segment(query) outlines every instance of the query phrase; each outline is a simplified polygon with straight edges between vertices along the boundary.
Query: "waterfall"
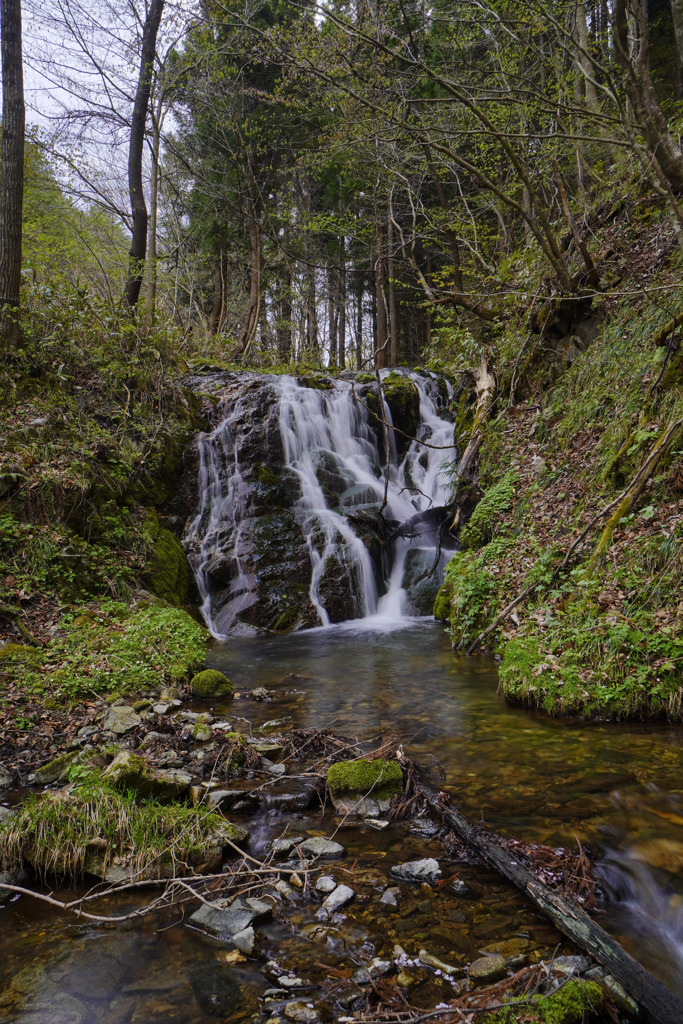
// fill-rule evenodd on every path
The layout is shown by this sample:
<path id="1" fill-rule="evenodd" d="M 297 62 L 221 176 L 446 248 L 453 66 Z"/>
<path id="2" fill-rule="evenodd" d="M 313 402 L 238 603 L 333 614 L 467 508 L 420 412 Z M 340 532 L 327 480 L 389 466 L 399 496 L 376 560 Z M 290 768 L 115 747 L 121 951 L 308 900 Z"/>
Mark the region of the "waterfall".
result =
<path id="1" fill-rule="evenodd" d="M 389 429 L 389 453 L 385 447 L 384 426 L 373 413 L 378 409 L 377 386 L 348 379 L 322 379 L 324 386 L 307 386 L 291 376 L 228 374 L 214 414 L 214 429 L 199 436 L 199 502 L 197 512 L 186 528 L 184 542 L 202 599 L 202 613 L 212 633 L 219 638 L 236 629 L 257 626 L 277 629 L 321 625 L 378 615 L 390 618 L 425 609 L 427 590 L 419 602 L 420 587 L 433 590 L 435 579 L 426 581 L 435 559 L 438 531 L 451 490 L 447 463 L 454 461 L 453 425 L 448 412 L 452 390 L 445 380 L 427 372 L 383 371 L 387 394 L 383 409 Z M 408 431 L 393 420 L 406 416 L 408 405 L 414 416 Z M 400 393 L 402 403 L 392 402 L 390 394 Z M 454 547 L 447 533 L 443 550 Z M 379 517 L 386 489 L 386 506 Z"/>

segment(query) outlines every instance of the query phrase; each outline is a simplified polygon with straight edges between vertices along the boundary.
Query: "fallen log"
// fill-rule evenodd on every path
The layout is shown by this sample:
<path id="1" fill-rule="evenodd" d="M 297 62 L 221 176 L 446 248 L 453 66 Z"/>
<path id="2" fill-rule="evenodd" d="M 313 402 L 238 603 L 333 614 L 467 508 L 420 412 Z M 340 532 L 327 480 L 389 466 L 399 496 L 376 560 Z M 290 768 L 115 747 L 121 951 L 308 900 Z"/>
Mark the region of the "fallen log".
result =
<path id="1" fill-rule="evenodd" d="M 443 801 L 443 794 L 438 795 L 422 783 L 414 781 L 414 790 L 420 793 L 432 811 L 462 842 L 488 865 L 523 892 L 552 922 L 557 929 L 590 955 L 615 978 L 644 1011 L 650 1024 L 681 1024 L 683 1020 L 683 1002 L 648 971 L 586 913 L 579 904 L 555 892 L 542 882 L 510 853 L 495 834 L 471 822 L 459 812 Z"/>

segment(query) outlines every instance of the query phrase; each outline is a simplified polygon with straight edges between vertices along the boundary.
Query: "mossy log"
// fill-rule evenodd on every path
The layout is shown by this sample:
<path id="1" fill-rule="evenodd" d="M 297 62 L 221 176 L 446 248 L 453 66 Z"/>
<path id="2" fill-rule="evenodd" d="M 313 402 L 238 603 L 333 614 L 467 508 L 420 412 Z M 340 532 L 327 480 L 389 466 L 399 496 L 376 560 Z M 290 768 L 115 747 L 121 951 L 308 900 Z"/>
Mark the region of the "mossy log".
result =
<path id="1" fill-rule="evenodd" d="M 415 788 L 426 800 L 434 814 L 471 850 L 493 869 L 523 892 L 557 929 L 590 955 L 613 976 L 642 1008 L 650 1024 L 679 1024 L 683 1019 L 683 1002 L 652 975 L 586 913 L 579 904 L 555 892 L 539 880 L 535 874 L 520 863 L 518 858 L 507 850 L 499 836 L 471 822 L 458 811 L 442 802 L 437 795 L 427 787 L 418 783 Z"/>
<path id="2" fill-rule="evenodd" d="M 669 425 L 657 441 L 649 455 L 623 495 L 616 508 L 606 523 L 589 564 L 590 569 L 594 570 L 601 562 L 610 546 L 615 531 L 622 519 L 629 515 L 641 493 L 644 489 L 648 479 L 668 449 L 677 431 L 683 424 L 683 420 L 679 420 Z"/>

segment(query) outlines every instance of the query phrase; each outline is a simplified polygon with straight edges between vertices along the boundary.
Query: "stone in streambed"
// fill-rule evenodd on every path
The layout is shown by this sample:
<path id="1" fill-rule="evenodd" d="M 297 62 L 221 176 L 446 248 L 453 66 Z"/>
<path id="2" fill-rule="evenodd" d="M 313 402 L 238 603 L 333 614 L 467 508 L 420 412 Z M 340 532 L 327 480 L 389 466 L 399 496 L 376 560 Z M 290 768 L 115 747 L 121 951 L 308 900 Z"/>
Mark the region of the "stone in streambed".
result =
<path id="1" fill-rule="evenodd" d="M 0 763 L 0 791 L 9 788 L 12 784 L 14 776 L 12 772 Z"/>
<path id="2" fill-rule="evenodd" d="M 353 890 L 347 885 L 340 884 L 330 893 L 324 901 L 319 915 L 326 917 L 335 912 L 352 900 L 355 894 Z"/>
<path id="3" fill-rule="evenodd" d="M 115 788 L 122 791 L 133 791 L 142 797 L 153 797 L 164 804 L 182 798 L 188 792 L 192 779 L 188 773 L 178 769 L 159 770 L 151 768 L 144 758 L 128 751 L 121 751 L 102 774 L 102 778 Z"/>
<path id="4" fill-rule="evenodd" d="M 270 851 L 276 858 L 285 858 L 291 853 L 294 848 L 304 841 L 304 836 L 293 836 L 291 837 L 284 837 L 273 840 L 270 845 Z"/>
<path id="5" fill-rule="evenodd" d="M 498 954 L 491 956 L 486 956 L 476 960 L 466 969 L 469 977 L 480 981 L 493 982 L 505 977 L 508 967 L 506 959 Z"/>
<path id="6" fill-rule="evenodd" d="M 296 1024 L 315 1024 L 319 1019 L 313 1004 L 308 1004 L 301 1001 L 294 1001 L 286 1004 L 284 1008 L 285 1016 Z"/>
<path id="7" fill-rule="evenodd" d="M 236 933 L 232 937 L 232 941 L 236 948 L 242 953 L 247 956 L 252 956 L 258 952 L 258 948 L 257 937 L 253 927 L 250 924 L 248 927 Z"/>
<path id="8" fill-rule="evenodd" d="M 340 844 L 330 839 L 323 837 L 314 837 L 304 841 L 300 848 L 302 853 L 305 857 L 316 858 L 333 859 L 341 857 L 345 854 L 345 848 Z"/>
<path id="9" fill-rule="evenodd" d="M 268 918 L 272 912 L 271 903 L 251 897 L 236 896 L 232 901 L 221 900 L 211 904 L 204 904 L 189 919 L 190 924 L 211 935 L 222 940 L 233 939 L 234 935 L 247 929 L 251 924 Z"/>
<path id="10" fill-rule="evenodd" d="M 328 875 L 324 875 L 319 877 L 315 885 L 316 890 L 325 894 L 331 894 L 337 886 L 337 884 L 333 877 Z"/>
<path id="11" fill-rule="evenodd" d="M 240 985 L 226 970 L 216 970 L 215 964 L 200 964 L 193 968 L 190 975 L 191 984 L 197 1001 L 200 1007 L 212 1016 L 227 1016 L 243 1003 L 243 994 Z"/>
<path id="12" fill-rule="evenodd" d="M 196 674 L 191 681 L 191 686 L 196 696 L 200 698 L 229 698 L 234 695 L 232 682 L 220 671 L 208 669 Z"/>
<path id="13" fill-rule="evenodd" d="M 441 876 L 441 869 L 437 860 L 433 858 L 422 859 L 403 863 L 392 867 L 391 872 L 392 876 L 400 880 L 416 882 L 430 882 L 435 880 Z"/>
<path id="14" fill-rule="evenodd" d="M 388 887 L 380 898 L 379 902 L 384 905 L 396 908 L 399 906 L 400 889 L 397 887 Z"/>
<path id="15" fill-rule="evenodd" d="M 461 975 L 464 973 L 462 969 L 447 963 L 428 953 L 425 949 L 419 951 L 419 960 L 422 964 L 446 975 L 453 976 Z"/>
<path id="16" fill-rule="evenodd" d="M 35 781 L 37 785 L 47 785 L 57 781 L 65 777 L 68 769 L 75 759 L 77 755 L 77 751 L 73 751 L 61 755 L 36 770 L 35 775 Z"/>

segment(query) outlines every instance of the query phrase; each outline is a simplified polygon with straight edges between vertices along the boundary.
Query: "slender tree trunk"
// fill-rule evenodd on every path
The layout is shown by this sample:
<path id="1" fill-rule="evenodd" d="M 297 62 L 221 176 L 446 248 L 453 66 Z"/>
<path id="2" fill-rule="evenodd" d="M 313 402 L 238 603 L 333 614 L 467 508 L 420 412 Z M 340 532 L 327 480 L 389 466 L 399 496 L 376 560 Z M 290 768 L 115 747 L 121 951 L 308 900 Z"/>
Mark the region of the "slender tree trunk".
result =
<path id="1" fill-rule="evenodd" d="M 389 300 L 388 304 L 389 310 L 390 366 L 394 367 L 398 366 L 399 358 L 399 336 L 397 310 L 396 295 L 394 283 L 395 265 L 393 254 L 393 225 L 390 207 L 387 232 L 388 254 L 387 263 Z"/>
<path id="2" fill-rule="evenodd" d="M 378 217 L 377 222 L 377 254 L 375 266 L 375 294 L 376 312 L 375 321 L 376 325 L 375 338 L 375 365 L 376 369 L 386 368 L 388 364 L 388 355 L 387 312 L 385 286 L 386 280 L 385 264 L 382 249 L 382 230 Z"/>
<path id="3" fill-rule="evenodd" d="M 249 350 L 255 337 L 259 321 L 261 294 L 261 265 L 260 234 L 259 225 L 255 215 L 255 211 L 252 211 L 249 227 L 250 231 L 250 289 L 248 309 L 243 329 L 238 342 L 233 352 L 233 359 L 241 359 Z"/>
<path id="4" fill-rule="evenodd" d="M 154 116 L 151 153 L 150 204 L 147 259 L 148 267 L 147 300 L 152 312 L 156 303 L 157 285 L 157 235 L 158 195 L 160 160 L 161 125 L 164 97 L 164 91 L 160 90 L 159 96 Z"/>
<path id="5" fill-rule="evenodd" d="M 307 287 L 306 290 L 306 335 L 305 342 L 307 355 L 312 358 L 317 359 L 319 350 L 318 341 L 318 332 L 317 309 L 316 291 L 315 270 L 310 261 L 310 256 L 307 263 L 306 272 Z"/>
<path id="6" fill-rule="evenodd" d="M 338 351 L 338 365 L 341 370 L 345 369 L 346 357 L 346 277 L 345 254 L 345 240 L 342 235 L 339 241 L 339 256 L 338 301 L 337 305 L 338 309 L 338 335 L 337 339 Z"/>
<path id="7" fill-rule="evenodd" d="M 364 282 L 362 274 L 358 272 L 357 295 L 356 324 L 356 366 L 358 371 L 362 370 L 363 360 L 363 308 Z"/>
<path id="8" fill-rule="evenodd" d="M 337 274 L 334 266 L 330 264 L 327 271 L 328 275 L 328 328 L 329 350 L 329 366 L 334 368 L 337 364 L 337 328 L 338 324 L 337 317 Z"/>
<path id="9" fill-rule="evenodd" d="M 128 166 L 128 177 L 132 219 L 132 237 L 129 255 L 130 259 L 129 276 L 124 295 L 127 305 L 134 308 L 139 298 L 143 277 L 147 243 L 148 214 L 143 191 L 143 154 L 157 36 L 165 0 L 152 0 L 143 29 L 140 67 L 131 123 Z"/>
<path id="10" fill-rule="evenodd" d="M 677 58 L 676 63 L 676 76 L 677 98 L 680 99 L 683 94 L 683 0 L 670 0 Z"/>
<path id="11" fill-rule="evenodd" d="M 278 360 L 283 363 L 288 363 L 292 357 L 292 302 L 291 298 L 292 284 L 292 278 L 289 266 L 285 261 L 278 283 L 279 296 L 278 309 L 278 319 L 276 332 L 278 356 Z"/>
<path id="12" fill-rule="evenodd" d="M 209 324 L 209 331 L 211 336 L 214 336 L 220 332 L 223 318 L 224 306 L 224 282 L 225 256 L 223 252 L 220 252 L 214 264 L 213 285 L 213 304 Z"/>
<path id="13" fill-rule="evenodd" d="M 14 347 L 20 338 L 17 317 L 20 303 L 22 248 L 23 179 L 24 169 L 25 119 L 22 60 L 21 0 L 0 0 L 3 116 L 0 183 L 0 333 L 9 347 Z"/>

